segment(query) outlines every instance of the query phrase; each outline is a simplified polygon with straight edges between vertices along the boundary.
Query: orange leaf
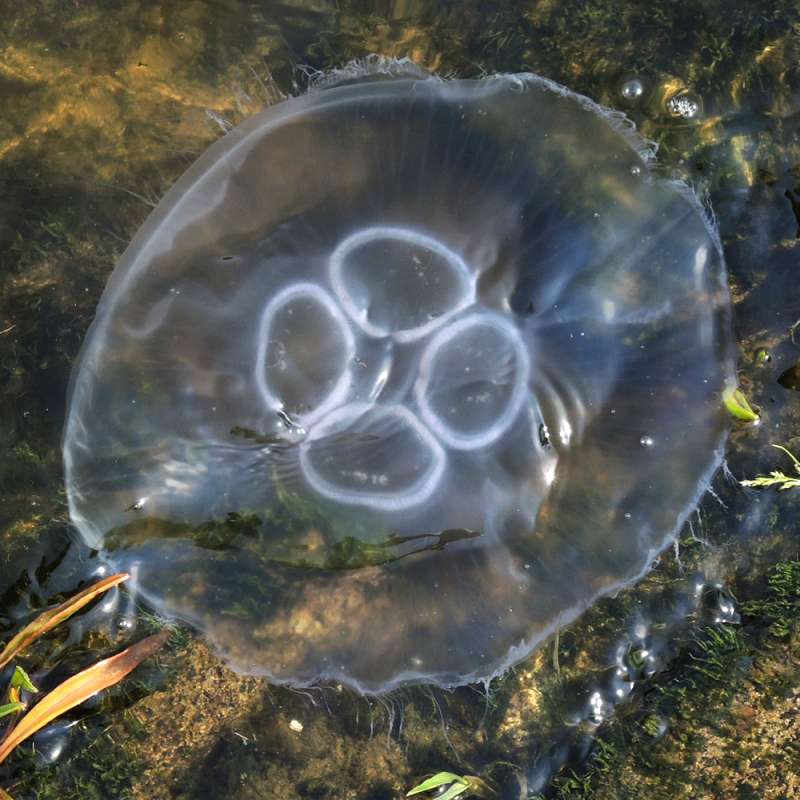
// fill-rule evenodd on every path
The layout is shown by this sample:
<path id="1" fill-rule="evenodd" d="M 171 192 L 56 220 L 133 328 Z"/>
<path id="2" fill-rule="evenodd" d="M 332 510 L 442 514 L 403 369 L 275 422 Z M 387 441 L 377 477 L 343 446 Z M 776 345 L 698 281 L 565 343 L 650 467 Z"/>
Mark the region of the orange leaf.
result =
<path id="1" fill-rule="evenodd" d="M 0 654 L 0 669 L 7 664 L 41 636 L 61 623 L 105 591 L 128 579 L 129 575 L 124 572 L 107 577 L 83 590 L 73 597 L 56 607 L 44 612 L 9 641 Z"/>
<path id="2" fill-rule="evenodd" d="M 97 693 L 119 682 L 145 659 L 152 655 L 165 644 L 171 633 L 166 630 L 142 640 L 114 656 L 105 659 L 66 680 L 45 696 L 28 711 L 0 743 L 0 764 L 15 747 L 60 715 L 79 705 Z"/>
<path id="3" fill-rule="evenodd" d="M 4 790 L 0 786 L 0 800 L 13 800 L 13 798 Z"/>

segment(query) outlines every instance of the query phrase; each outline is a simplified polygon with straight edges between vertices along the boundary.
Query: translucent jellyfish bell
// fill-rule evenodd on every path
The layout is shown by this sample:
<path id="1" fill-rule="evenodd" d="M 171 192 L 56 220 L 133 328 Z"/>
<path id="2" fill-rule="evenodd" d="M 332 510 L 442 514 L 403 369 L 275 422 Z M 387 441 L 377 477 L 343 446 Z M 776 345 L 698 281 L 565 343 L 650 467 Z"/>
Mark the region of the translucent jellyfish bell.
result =
<path id="1" fill-rule="evenodd" d="M 305 478 L 315 492 L 338 503 L 395 511 L 418 506 L 428 500 L 437 488 L 445 467 L 445 453 L 438 441 L 405 406 L 376 404 L 354 403 L 340 407 L 314 428 L 300 447 L 300 458 Z M 346 439 L 341 438 L 342 432 L 349 434 Z M 381 446 L 375 447 L 376 440 L 380 440 Z"/>
<path id="2" fill-rule="evenodd" d="M 352 383 L 351 366 L 355 351 L 354 336 L 338 305 L 322 288 L 312 283 L 297 283 L 282 289 L 267 304 L 262 315 L 258 333 L 255 366 L 256 383 L 267 405 L 277 412 L 289 409 L 307 425 L 346 400 Z"/>
<path id="3" fill-rule="evenodd" d="M 733 375 L 724 265 L 716 232 L 689 188 L 658 179 L 649 169 L 650 154 L 622 117 L 530 73 L 443 82 L 404 63 L 376 59 L 333 74 L 306 95 L 280 103 L 247 121 L 212 146 L 169 191 L 129 246 L 109 281 L 72 378 L 63 446 L 70 514 L 82 537 L 121 569 L 135 570 L 138 591 L 162 612 L 195 624 L 236 668 L 297 685 L 333 679 L 373 693 L 413 680 L 452 684 L 489 678 L 509 666 L 603 594 L 637 578 L 675 535 L 720 461 L 725 425 L 718 398 Z"/>
<path id="4" fill-rule="evenodd" d="M 528 351 L 516 328 L 502 317 L 483 313 L 465 316 L 444 329 L 431 340 L 421 355 L 415 397 L 424 420 L 442 441 L 455 449 L 472 449 L 490 445 L 508 429 L 518 415 L 520 407 L 528 395 L 529 361 Z"/>
<path id="5" fill-rule="evenodd" d="M 355 323 L 371 336 L 393 336 L 397 341 L 406 342 L 421 338 L 474 301 L 474 276 L 461 258 L 436 239 L 409 229 L 375 226 L 354 233 L 339 244 L 330 258 L 331 281 L 342 304 Z"/>

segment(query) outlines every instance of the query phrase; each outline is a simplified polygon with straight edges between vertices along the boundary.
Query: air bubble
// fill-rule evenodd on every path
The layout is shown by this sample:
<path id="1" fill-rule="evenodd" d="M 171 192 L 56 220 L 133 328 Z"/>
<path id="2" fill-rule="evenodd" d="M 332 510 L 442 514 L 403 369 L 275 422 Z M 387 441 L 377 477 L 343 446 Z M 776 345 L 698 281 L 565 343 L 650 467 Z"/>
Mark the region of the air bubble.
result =
<path id="1" fill-rule="evenodd" d="M 637 78 L 632 78 L 623 82 L 620 88 L 620 94 L 623 99 L 629 102 L 638 101 L 644 93 L 644 87 L 642 81 Z"/>

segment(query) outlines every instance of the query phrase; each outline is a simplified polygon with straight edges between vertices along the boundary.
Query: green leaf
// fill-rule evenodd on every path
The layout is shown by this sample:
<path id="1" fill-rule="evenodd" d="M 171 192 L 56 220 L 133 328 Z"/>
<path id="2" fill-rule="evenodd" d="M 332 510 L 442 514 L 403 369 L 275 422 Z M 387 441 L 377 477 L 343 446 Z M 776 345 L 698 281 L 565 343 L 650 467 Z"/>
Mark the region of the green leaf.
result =
<path id="1" fill-rule="evenodd" d="M 38 693 L 39 691 L 32 682 L 25 670 L 19 666 L 15 666 L 14 672 L 11 679 L 10 688 L 15 689 L 22 689 L 31 693 Z"/>
<path id="2" fill-rule="evenodd" d="M 760 418 L 758 413 L 752 408 L 743 392 L 737 386 L 730 386 L 722 395 L 723 404 L 730 415 L 736 419 L 745 422 L 757 422 Z"/>
<path id="3" fill-rule="evenodd" d="M 469 789 L 469 785 L 465 783 L 458 783 L 453 785 L 435 800 L 452 800 L 460 795 Z"/>
<path id="4" fill-rule="evenodd" d="M 6 704 L 0 705 L 0 718 L 7 716 L 11 714 L 18 713 L 26 708 L 25 704 L 18 702 L 12 702 Z"/>
<path id="5" fill-rule="evenodd" d="M 435 789 L 447 784 L 458 784 L 462 787 L 461 791 L 465 790 L 468 786 L 467 782 L 460 776 L 453 773 L 443 771 L 438 773 L 416 786 L 407 793 L 405 797 L 409 797 Z M 449 796 L 454 798 L 458 794 L 454 794 Z M 437 799 L 443 800 L 443 797 Z"/>

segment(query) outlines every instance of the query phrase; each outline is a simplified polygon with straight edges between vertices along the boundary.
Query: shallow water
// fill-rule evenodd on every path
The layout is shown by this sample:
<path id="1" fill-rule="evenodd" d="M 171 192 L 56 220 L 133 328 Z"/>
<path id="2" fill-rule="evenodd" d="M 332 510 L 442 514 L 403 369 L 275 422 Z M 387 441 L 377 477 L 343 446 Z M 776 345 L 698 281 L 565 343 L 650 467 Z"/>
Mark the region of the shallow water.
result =
<path id="1" fill-rule="evenodd" d="M 74 590 L 101 565 L 93 552 L 77 544 L 66 514 L 60 443 L 69 373 L 115 260 L 165 190 L 222 132 L 285 95 L 303 91 L 309 70 L 331 69 L 369 53 L 411 58 L 423 68 L 469 78 L 486 72 L 531 70 L 629 115 L 659 147 L 661 173 L 688 181 L 708 196 L 720 226 L 733 300 L 740 386 L 763 414 L 759 427 L 735 427 L 725 457 L 735 479 L 790 467 L 770 442 L 798 450 L 797 393 L 782 376 L 800 360 L 792 327 L 800 318 L 800 292 L 797 288 L 800 140 L 797 8 L 792 3 L 675 4 L 646 11 L 632 4 L 510 3 L 97 3 L 40 2 L 5 13 L 0 34 L 0 95 L 5 101 L 0 127 L 0 386 L 0 432 L 8 453 L 0 467 L 2 543 L 2 622 L 10 632 L 33 609 Z M 754 610 L 772 567 L 798 556 L 796 495 L 744 491 L 720 473 L 671 550 L 638 586 L 602 602 L 489 689 L 408 689 L 380 700 L 360 699 L 335 686 L 300 694 L 222 671 L 203 646 L 182 632 L 159 668 L 151 665 L 131 687 L 114 690 L 98 707 L 104 712 L 76 726 L 54 728 L 38 746 L 44 768 L 26 752 L 3 768 L 15 797 L 202 796 L 212 790 L 222 797 L 396 797 L 439 768 L 485 776 L 506 796 L 611 796 L 646 784 L 653 796 L 726 796 L 726 781 L 751 786 L 755 796 L 791 796 L 797 756 L 790 723 L 771 718 L 736 676 L 777 686 L 769 703 L 790 709 L 798 674 L 769 672 L 785 643 L 760 638 L 766 623 Z M 158 624 L 123 591 L 74 622 L 68 634 L 31 654 L 31 663 L 45 686 Z M 704 656 L 710 630 L 726 638 L 727 678 L 700 688 L 715 700 L 709 713 L 729 714 L 762 735 L 743 756 L 711 766 L 696 754 L 691 741 L 714 738 L 687 727 L 699 679 L 690 667 Z M 613 743 L 618 793 L 591 779 Z M 248 528 L 241 518 L 228 529 L 204 532 L 216 548 Z M 746 746 L 714 717 L 721 745 Z M 587 789 L 570 784 L 570 769 L 587 770 Z M 694 766 L 679 774 L 673 762 L 694 754 Z M 643 756 L 638 730 L 656 731 Z M 781 781 L 771 769 L 773 762 L 784 765 Z M 734 717 L 741 706 L 753 710 L 750 717 Z M 769 739 L 771 756 L 758 748 Z"/>

